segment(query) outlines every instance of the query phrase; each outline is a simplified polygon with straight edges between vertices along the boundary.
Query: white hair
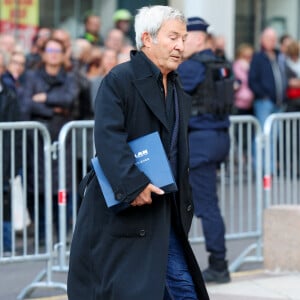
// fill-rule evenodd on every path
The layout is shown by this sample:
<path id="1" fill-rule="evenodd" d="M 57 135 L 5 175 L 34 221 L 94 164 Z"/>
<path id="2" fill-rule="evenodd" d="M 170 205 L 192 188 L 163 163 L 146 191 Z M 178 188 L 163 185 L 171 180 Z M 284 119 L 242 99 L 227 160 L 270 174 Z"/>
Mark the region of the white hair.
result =
<path id="1" fill-rule="evenodd" d="M 139 9 L 137 14 L 135 17 L 135 26 L 136 42 L 136 46 L 137 50 L 141 50 L 144 45 L 142 39 L 143 33 L 148 32 L 152 38 L 156 38 L 158 32 L 162 25 L 164 21 L 176 19 L 186 24 L 186 19 L 183 14 L 183 13 L 178 10 L 168 6 L 154 5 L 156 6 L 141 7 L 143 8 Z"/>

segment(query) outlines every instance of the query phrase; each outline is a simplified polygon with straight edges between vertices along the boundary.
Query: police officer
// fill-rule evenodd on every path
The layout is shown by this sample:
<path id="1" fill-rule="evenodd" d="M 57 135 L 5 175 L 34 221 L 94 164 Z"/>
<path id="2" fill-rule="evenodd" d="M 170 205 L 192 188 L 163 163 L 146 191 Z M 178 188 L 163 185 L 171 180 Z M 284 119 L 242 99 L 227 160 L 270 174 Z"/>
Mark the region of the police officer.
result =
<path id="1" fill-rule="evenodd" d="M 195 210 L 195 215 L 201 219 L 206 245 L 206 250 L 210 253 L 209 258 L 209 266 L 203 273 L 204 281 L 209 282 L 224 283 L 230 281 L 230 275 L 228 269 L 226 258 L 225 233 L 225 228 L 218 204 L 217 188 L 216 184 L 217 174 L 217 170 L 221 162 L 225 160 L 228 154 L 230 145 L 228 129 L 230 124 L 227 109 L 212 110 L 217 101 L 223 101 L 224 98 L 218 100 L 214 90 L 211 88 L 212 82 L 212 77 L 208 78 L 207 67 L 206 61 L 211 61 L 218 60 L 212 50 L 206 47 L 207 28 L 209 25 L 206 21 L 198 17 L 188 18 L 187 28 L 188 34 L 186 42 L 184 55 L 186 59 L 179 67 L 178 71 L 184 90 L 191 96 L 192 104 L 192 110 L 189 125 L 190 161 L 190 182 L 192 187 Z"/>

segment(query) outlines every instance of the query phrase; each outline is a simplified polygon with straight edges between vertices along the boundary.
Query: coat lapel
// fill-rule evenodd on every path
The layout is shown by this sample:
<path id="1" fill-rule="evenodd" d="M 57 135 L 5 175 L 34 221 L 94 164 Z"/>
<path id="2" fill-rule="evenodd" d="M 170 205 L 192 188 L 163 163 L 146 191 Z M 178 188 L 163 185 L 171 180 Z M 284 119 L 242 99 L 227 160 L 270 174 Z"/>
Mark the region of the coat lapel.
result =
<path id="1" fill-rule="evenodd" d="M 134 83 L 142 98 L 153 113 L 160 121 L 164 126 L 168 130 L 170 129 L 169 128 L 167 120 L 165 113 L 164 103 L 161 101 L 161 97 L 160 92 L 157 85 L 156 79 L 152 77 L 145 78 L 137 80 Z"/>
<path id="2" fill-rule="evenodd" d="M 144 54 L 135 51 L 131 51 L 131 59 L 134 72 L 135 76 L 135 80 L 133 82 L 141 97 L 145 102 L 149 108 L 152 112 L 169 132 L 169 128 L 166 115 L 165 114 L 165 110 L 163 101 L 161 100 L 161 96 L 157 81 L 149 65 L 146 61 L 146 59 L 142 57 Z"/>

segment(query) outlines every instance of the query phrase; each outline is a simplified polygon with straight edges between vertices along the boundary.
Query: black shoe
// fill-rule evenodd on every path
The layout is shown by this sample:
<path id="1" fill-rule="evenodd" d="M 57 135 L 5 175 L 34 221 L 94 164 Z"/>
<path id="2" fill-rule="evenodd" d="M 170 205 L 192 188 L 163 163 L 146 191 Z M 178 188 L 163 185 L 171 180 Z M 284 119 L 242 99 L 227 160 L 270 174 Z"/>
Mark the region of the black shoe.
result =
<path id="1" fill-rule="evenodd" d="M 205 270 L 204 270 L 202 274 L 203 276 L 203 280 L 207 283 L 214 283 L 212 282 L 219 283 L 227 283 L 231 281 L 230 275 L 228 271 L 228 270 L 219 271 L 212 269 L 210 267 Z"/>
<path id="2" fill-rule="evenodd" d="M 204 281 L 207 283 L 213 283 L 211 282 L 220 283 L 227 283 L 231 281 L 230 275 L 228 269 L 227 261 L 222 259 L 216 259 L 214 256 L 210 255 L 209 260 L 209 267 L 205 270 L 202 273 Z"/>

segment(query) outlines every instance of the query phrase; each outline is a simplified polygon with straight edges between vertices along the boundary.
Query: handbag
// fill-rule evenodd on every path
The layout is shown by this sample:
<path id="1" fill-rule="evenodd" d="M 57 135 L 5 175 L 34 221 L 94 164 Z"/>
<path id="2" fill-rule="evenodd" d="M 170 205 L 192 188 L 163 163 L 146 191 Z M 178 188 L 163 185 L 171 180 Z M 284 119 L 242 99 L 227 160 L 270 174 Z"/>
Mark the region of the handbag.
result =
<path id="1" fill-rule="evenodd" d="M 300 88 L 292 87 L 288 87 L 286 93 L 288 99 L 291 100 L 299 99 L 300 97 Z"/>
<path id="2" fill-rule="evenodd" d="M 14 230 L 16 231 L 20 231 L 30 225 L 31 221 L 28 210 L 26 206 L 25 200 L 23 196 L 23 190 L 21 177 L 22 176 L 18 175 L 12 180 L 11 184 L 12 202 L 13 226 Z"/>

